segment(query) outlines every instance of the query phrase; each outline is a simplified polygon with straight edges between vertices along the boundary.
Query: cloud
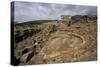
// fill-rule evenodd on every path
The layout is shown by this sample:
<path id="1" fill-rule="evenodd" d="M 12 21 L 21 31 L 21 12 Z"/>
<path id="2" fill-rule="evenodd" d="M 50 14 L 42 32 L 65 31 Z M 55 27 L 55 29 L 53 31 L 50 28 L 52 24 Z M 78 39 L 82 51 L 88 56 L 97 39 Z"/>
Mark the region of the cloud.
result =
<path id="1" fill-rule="evenodd" d="M 92 15 L 96 15 L 97 13 L 97 7 L 95 6 L 87 6 L 73 5 L 60 4 L 56 4 L 44 3 L 39 3 L 27 2 L 23 2 L 15 1 L 15 6 L 14 4 L 15 9 L 14 16 L 15 21 L 20 22 L 30 21 L 35 20 L 46 20 L 44 19 L 48 20 L 52 20 L 57 19 L 61 16 L 59 15 L 78 15 L 76 14 L 81 15 L 88 14 Z"/>

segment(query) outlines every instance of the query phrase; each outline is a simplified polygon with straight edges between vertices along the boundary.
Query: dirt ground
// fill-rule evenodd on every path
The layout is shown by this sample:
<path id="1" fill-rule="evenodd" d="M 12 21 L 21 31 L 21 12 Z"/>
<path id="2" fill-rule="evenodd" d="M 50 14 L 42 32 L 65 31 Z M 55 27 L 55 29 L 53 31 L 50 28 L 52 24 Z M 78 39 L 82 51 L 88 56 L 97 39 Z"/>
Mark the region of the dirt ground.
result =
<path id="1" fill-rule="evenodd" d="M 59 26 L 59 30 L 52 34 L 45 46 L 43 47 L 39 53 L 40 54 L 38 54 L 29 61 L 28 64 L 41 64 L 56 63 L 74 62 L 85 61 L 97 60 L 97 37 L 96 39 L 97 35 L 96 26 L 96 22 L 92 23 L 78 23 L 80 22 L 73 24 L 69 27 L 63 27 L 67 25 L 62 24 L 64 25 Z"/>

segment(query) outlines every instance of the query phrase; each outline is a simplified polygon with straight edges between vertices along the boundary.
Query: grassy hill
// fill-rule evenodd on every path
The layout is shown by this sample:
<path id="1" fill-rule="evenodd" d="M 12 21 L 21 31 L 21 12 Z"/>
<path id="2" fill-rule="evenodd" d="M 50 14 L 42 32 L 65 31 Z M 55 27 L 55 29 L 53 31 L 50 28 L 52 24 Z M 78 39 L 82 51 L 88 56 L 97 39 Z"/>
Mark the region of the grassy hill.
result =
<path id="1" fill-rule="evenodd" d="M 19 23 L 14 23 L 17 24 L 40 24 L 50 22 L 55 21 L 57 20 L 36 20 L 34 21 L 30 21 Z"/>

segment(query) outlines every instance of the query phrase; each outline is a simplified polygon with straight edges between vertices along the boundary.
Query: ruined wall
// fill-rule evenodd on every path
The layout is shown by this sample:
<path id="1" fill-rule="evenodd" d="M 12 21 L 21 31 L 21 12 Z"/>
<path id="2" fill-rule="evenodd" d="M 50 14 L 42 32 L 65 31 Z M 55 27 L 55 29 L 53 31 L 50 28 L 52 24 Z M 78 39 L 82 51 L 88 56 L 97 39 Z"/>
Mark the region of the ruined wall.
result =
<path id="1" fill-rule="evenodd" d="M 71 22 L 70 24 L 71 18 L 71 16 L 67 15 L 61 15 L 61 20 L 59 20 L 59 23 L 62 23 L 68 26 L 70 26 Z"/>
<path id="2" fill-rule="evenodd" d="M 36 34 L 31 37 L 28 38 L 16 44 L 17 46 L 15 50 L 16 51 L 15 54 L 16 58 L 19 59 L 20 59 L 20 63 L 22 64 L 26 63 L 34 56 L 39 53 L 39 52 L 48 40 L 51 34 L 52 33 L 56 31 L 55 27 L 56 29 L 55 25 L 46 25 L 46 27 L 42 30 Z"/>

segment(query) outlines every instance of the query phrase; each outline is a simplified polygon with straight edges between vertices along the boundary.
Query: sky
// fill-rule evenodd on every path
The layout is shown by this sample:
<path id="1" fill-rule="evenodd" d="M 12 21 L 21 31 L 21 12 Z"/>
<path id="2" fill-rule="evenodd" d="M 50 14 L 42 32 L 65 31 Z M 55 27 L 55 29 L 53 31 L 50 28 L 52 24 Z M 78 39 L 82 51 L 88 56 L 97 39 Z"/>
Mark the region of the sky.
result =
<path id="1" fill-rule="evenodd" d="M 15 1 L 13 7 L 12 5 L 12 9 L 13 9 L 14 6 L 14 11 L 12 10 L 12 12 L 15 13 L 11 16 L 14 17 L 14 21 L 19 23 L 28 21 L 41 20 L 53 20 L 57 19 L 62 15 L 72 15 L 70 16 L 77 15 L 97 15 L 97 7 L 95 6 L 87 6 L 77 5 L 61 4 L 49 3 L 45 3 L 31 2 L 27 2 Z"/>

